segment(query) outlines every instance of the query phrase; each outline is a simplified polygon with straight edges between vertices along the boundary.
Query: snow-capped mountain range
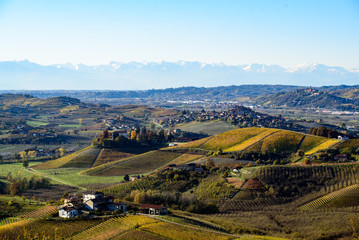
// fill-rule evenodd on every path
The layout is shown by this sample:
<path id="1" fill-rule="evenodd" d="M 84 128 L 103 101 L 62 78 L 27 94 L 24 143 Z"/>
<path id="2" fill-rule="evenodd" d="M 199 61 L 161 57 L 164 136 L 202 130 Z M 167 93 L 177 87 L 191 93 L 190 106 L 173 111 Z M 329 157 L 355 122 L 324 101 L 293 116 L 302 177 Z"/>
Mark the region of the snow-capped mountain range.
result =
<path id="1" fill-rule="evenodd" d="M 131 62 L 127 63 L 111 62 L 106 65 L 89 66 L 82 64 L 69 64 L 41 65 L 25 60 L 21 61 L 14 61 L 0 62 L 0 89 L 30 89 L 41 89 L 45 90 L 52 89 L 69 89 L 130 90 L 160 89 L 164 88 L 188 86 L 205 87 L 250 84 L 277 84 L 307 86 L 337 85 L 341 84 L 352 85 L 359 83 L 359 69 L 346 69 L 342 67 L 327 66 L 320 64 L 305 64 L 287 68 L 276 65 L 254 64 L 236 66 L 221 64 L 209 64 L 198 62 L 181 61 L 177 62 Z"/>

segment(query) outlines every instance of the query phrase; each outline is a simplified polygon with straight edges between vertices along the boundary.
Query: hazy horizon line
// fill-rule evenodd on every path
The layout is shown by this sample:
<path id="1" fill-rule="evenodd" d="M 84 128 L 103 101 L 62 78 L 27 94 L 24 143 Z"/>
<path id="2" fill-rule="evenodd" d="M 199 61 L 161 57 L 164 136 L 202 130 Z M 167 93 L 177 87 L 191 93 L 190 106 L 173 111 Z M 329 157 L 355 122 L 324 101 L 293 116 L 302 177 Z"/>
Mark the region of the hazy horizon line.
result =
<path id="1" fill-rule="evenodd" d="M 216 66 L 231 66 L 236 67 L 248 65 L 256 65 L 279 66 L 286 69 L 295 67 L 309 65 L 307 66 L 314 65 L 324 65 L 330 67 L 341 67 L 348 70 L 358 70 L 359 66 L 357 67 L 346 67 L 342 65 L 328 65 L 323 63 L 315 62 L 311 62 L 309 61 L 304 63 L 300 63 L 295 65 L 290 65 L 285 66 L 277 63 L 262 63 L 258 62 L 246 63 L 239 63 L 235 64 L 220 62 L 208 62 L 197 60 L 187 60 L 181 59 L 173 61 L 169 60 L 156 61 L 140 60 L 131 60 L 127 61 L 115 60 L 111 60 L 106 63 L 91 64 L 80 62 L 76 63 L 72 62 L 63 62 L 49 63 L 45 64 L 30 60 L 27 58 L 22 59 L 6 60 L 0 60 L 0 62 L 28 62 L 44 66 L 65 65 L 70 64 L 74 66 L 79 65 L 84 65 L 92 67 L 95 66 L 99 66 L 108 65 L 112 63 L 126 64 L 133 63 L 138 63 L 146 65 L 153 63 L 157 64 L 166 63 L 200 63 L 208 65 Z"/>

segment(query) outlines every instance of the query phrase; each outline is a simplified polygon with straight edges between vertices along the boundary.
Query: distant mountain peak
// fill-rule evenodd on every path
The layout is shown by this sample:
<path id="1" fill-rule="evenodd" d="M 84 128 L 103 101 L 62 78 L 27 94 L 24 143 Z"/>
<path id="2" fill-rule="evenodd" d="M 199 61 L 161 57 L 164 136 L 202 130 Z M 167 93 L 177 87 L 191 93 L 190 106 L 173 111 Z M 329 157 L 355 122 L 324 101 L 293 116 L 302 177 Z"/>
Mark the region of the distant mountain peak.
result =
<path id="1" fill-rule="evenodd" d="M 209 63 L 194 61 L 186 61 L 182 60 L 175 62 L 164 61 L 160 62 L 120 62 L 112 61 L 107 64 L 91 66 L 83 64 L 74 64 L 70 63 L 45 66 L 30 62 L 26 59 L 21 61 L 14 61 L 0 62 L 0 79 L 7 79 L 1 86 L 2 89 L 66 89 L 141 90 L 157 88 L 159 89 L 188 86 L 203 87 L 209 87 L 250 84 L 274 84 L 312 86 L 334 85 L 343 84 L 352 85 L 357 84 L 359 77 L 359 69 L 348 70 L 342 67 L 331 66 L 315 63 L 307 63 L 288 68 L 284 68 L 278 65 L 269 65 L 257 63 L 242 65 L 228 65 L 221 63 Z"/>
<path id="2" fill-rule="evenodd" d="M 317 68 L 319 64 L 315 63 L 306 63 L 304 64 L 300 64 L 293 67 L 288 68 L 287 71 L 288 72 L 292 73 L 295 72 L 301 71 L 302 72 L 311 72 L 317 69 Z"/>

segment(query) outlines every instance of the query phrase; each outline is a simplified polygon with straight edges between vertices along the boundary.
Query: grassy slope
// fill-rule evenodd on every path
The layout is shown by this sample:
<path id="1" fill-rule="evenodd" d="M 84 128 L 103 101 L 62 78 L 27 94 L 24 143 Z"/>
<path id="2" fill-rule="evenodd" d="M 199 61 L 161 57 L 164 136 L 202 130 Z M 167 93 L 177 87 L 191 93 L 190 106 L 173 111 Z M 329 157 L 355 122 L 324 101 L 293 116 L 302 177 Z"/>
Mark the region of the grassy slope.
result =
<path id="1" fill-rule="evenodd" d="M 80 173 L 86 169 L 80 168 L 58 168 L 56 169 L 38 170 L 38 172 L 45 174 L 49 177 L 69 184 L 73 186 L 89 188 L 94 189 L 119 183 L 123 180 L 123 176 L 91 176 L 83 175 Z"/>
<path id="2" fill-rule="evenodd" d="M 219 200 L 228 198 L 228 197 L 236 191 L 235 187 L 228 183 L 226 179 L 222 177 L 217 175 L 213 175 L 202 180 L 198 186 L 196 187 L 195 192 L 200 199 L 215 200 Z"/>
<path id="3" fill-rule="evenodd" d="M 63 167 L 89 167 L 97 156 L 100 150 L 89 147 L 88 147 L 79 151 L 72 153 L 60 158 L 42 163 L 33 167 L 34 169 L 41 170 L 58 168 Z"/>
<path id="4" fill-rule="evenodd" d="M 168 163 L 169 164 L 176 164 L 176 165 L 188 163 L 201 158 L 205 156 L 201 155 L 187 154 L 183 154 L 179 156 L 175 158 L 175 159 Z"/>
<path id="5" fill-rule="evenodd" d="M 96 161 L 93 165 L 93 167 L 97 166 L 122 159 L 127 158 L 134 156 L 134 154 L 122 152 L 119 150 L 115 149 L 111 149 L 103 148 Z"/>

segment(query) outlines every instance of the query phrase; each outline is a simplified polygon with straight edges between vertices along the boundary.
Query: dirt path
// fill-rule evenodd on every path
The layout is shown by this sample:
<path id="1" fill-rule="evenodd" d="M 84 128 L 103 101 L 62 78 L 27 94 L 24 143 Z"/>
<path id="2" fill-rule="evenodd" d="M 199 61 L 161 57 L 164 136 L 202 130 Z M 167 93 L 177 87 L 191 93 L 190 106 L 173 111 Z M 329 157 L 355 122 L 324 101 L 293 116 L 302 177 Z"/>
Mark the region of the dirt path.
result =
<path id="1" fill-rule="evenodd" d="M 301 140 L 297 147 L 296 152 L 298 152 L 300 150 L 303 143 L 306 137 L 306 135 L 304 135 Z"/>
<path id="2" fill-rule="evenodd" d="M 89 168 L 92 168 L 94 164 L 97 160 L 100 155 L 104 150 L 104 148 L 102 148 L 94 159 Z"/>
<path id="3" fill-rule="evenodd" d="M 229 195 L 229 200 L 232 200 L 241 190 L 248 180 L 249 179 L 245 179 L 243 184 L 242 185 L 235 193 L 230 196 Z"/>

